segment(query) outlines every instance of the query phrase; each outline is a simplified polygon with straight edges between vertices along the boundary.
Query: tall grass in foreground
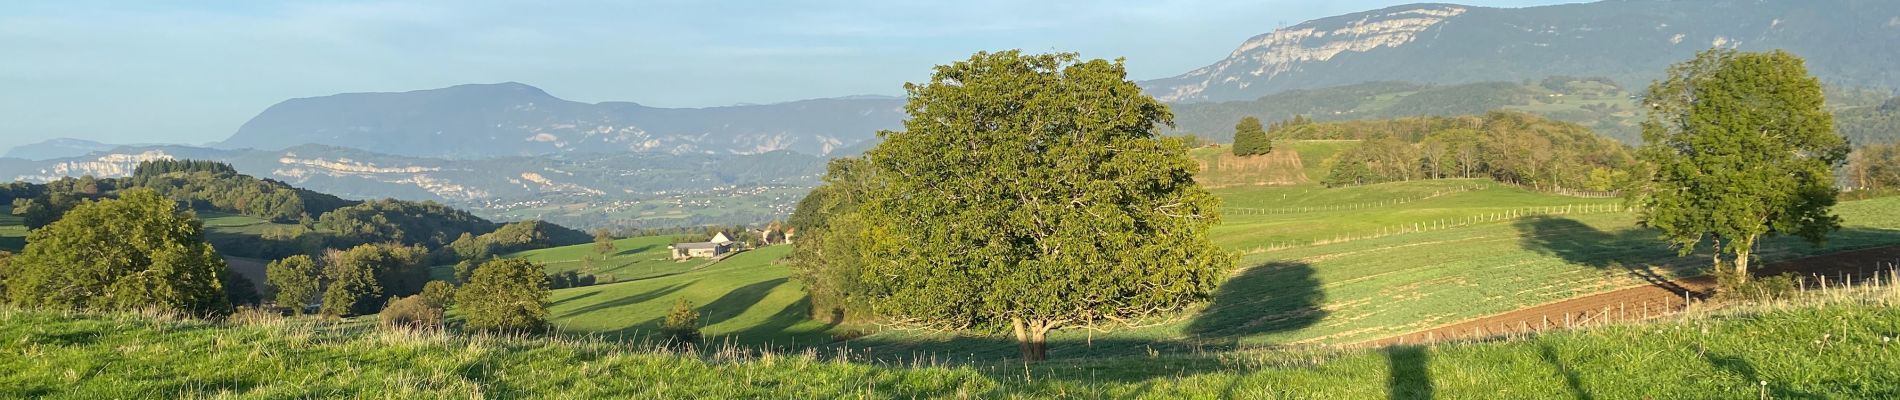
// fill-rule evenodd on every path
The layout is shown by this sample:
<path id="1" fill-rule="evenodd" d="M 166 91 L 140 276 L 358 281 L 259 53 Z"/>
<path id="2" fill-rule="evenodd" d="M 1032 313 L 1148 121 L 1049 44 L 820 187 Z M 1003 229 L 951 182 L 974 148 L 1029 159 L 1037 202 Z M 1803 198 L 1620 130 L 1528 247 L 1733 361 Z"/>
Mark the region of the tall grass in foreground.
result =
<path id="1" fill-rule="evenodd" d="M 1488 342 L 1353 350 L 1302 349 L 1066 360 L 1028 366 L 1018 364 L 860 363 L 845 355 L 816 353 L 778 354 L 723 348 L 677 353 L 656 345 L 624 344 L 588 339 L 448 335 L 430 332 L 381 331 L 361 325 L 336 325 L 317 320 L 243 314 L 221 324 L 150 314 L 86 314 L 0 309 L 0 397 L 103 398 L 272 398 L 295 397 L 472 398 L 500 397 L 613 398 L 967 398 L 1029 397 L 1244 398 L 1621 398 L 1900 397 L 1900 310 L 1900 291 L 1886 287 L 1810 294 L 1800 299 L 1696 313 L 1682 318 Z"/>

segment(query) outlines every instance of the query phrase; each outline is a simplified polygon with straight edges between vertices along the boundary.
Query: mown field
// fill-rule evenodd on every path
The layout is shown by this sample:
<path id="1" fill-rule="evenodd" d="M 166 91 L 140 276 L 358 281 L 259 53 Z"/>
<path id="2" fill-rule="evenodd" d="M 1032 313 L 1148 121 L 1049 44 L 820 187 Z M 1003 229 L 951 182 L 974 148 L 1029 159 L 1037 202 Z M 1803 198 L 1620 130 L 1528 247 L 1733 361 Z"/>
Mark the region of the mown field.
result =
<path id="1" fill-rule="evenodd" d="M 1056 360 L 1031 366 L 1007 362 L 949 365 L 923 360 L 892 364 L 869 363 L 825 353 L 762 353 L 715 348 L 679 354 L 651 347 L 585 339 L 535 339 L 384 332 L 361 325 L 335 325 L 316 319 L 252 318 L 222 324 L 124 314 L 78 314 L 0 309 L 0 382 L 0 397 L 72 399 L 117 398 L 290 398 L 319 397 L 440 398 L 1501 398 L 1893 398 L 1900 395 L 1900 370 L 1884 367 L 1900 364 L 1900 344 L 1891 341 L 1900 322 L 1900 292 L 1887 288 L 1827 295 L 1798 304 L 1745 307 L 1716 314 L 1558 333 L 1507 341 L 1355 350 L 1301 349 Z"/>
<path id="2" fill-rule="evenodd" d="M 0 251 L 18 252 L 24 248 L 26 236 L 28 231 L 21 218 L 12 214 L 11 204 L 0 204 L 0 209 L 5 211 L 0 213 Z"/>

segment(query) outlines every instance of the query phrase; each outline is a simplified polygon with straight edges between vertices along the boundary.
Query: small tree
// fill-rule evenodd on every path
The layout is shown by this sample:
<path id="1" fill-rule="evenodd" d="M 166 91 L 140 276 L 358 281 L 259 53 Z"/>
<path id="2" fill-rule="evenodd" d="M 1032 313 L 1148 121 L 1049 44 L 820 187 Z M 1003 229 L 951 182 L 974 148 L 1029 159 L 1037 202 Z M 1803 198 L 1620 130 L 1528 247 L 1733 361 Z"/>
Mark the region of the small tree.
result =
<path id="1" fill-rule="evenodd" d="M 1818 245 L 1828 233 L 1839 229 L 1839 219 L 1828 211 L 1836 202 L 1833 168 L 1841 164 L 1848 152 L 1846 140 L 1836 132 L 1818 80 L 1809 75 L 1801 59 L 1786 52 L 1748 53 L 1720 49 L 1703 52 L 1694 59 L 1671 68 L 1665 81 L 1653 84 L 1646 99 L 1651 114 L 1642 127 L 1645 144 L 1640 153 L 1654 171 L 1636 199 L 1642 224 L 1656 228 L 1686 256 L 1706 241 L 1714 250 L 1716 267 L 1733 266 L 1735 284 L 1746 283 L 1751 253 L 1763 237 L 1778 234 L 1796 235 Z"/>
<path id="2" fill-rule="evenodd" d="M 232 309 L 223 287 L 225 275 L 233 273 L 204 238 L 202 225 L 191 212 L 179 210 L 173 201 L 145 188 L 123 191 L 119 199 L 80 204 L 58 220 L 31 233 L 25 251 L 11 260 L 7 280 L 8 298 L 15 304 L 31 307 L 97 309 L 134 309 L 155 308 L 197 315 L 227 315 Z"/>
<path id="3" fill-rule="evenodd" d="M 593 250 L 603 258 L 607 257 L 614 253 L 617 249 L 614 243 L 614 239 L 606 229 L 600 229 L 593 232 Z"/>
<path id="4" fill-rule="evenodd" d="M 479 266 L 470 281 L 457 291 L 456 303 L 468 326 L 475 329 L 532 330 L 543 328 L 546 323 L 545 303 L 549 294 L 548 281 L 541 265 L 519 259 L 498 259 Z"/>
<path id="5" fill-rule="evenodd" d="M 1246 156 L 1266 154 L 1270 152 L 1272 148 L 1269 138 L 1260 121 L 1256 117 L 1248 116 L 1241 119 L 1237 124 L 1235 128 L 1233 153 L 1238 156 Z"/>
<path id="6" fill-rule="evenodd" d="M 271 262 L 266 267 L 266 282 L 276 293 L 275 300 L 279 307 L 287 308 L 298 314 L 305 312 L 305 306 L 318 299 L 322 271 L 314 260 L 306 255 L 298 255 Z"/>
<path id="7" fill-rule="evenodd" d="M 445 310 L 453 305 L 456 288 L 451 284 L 447 282 L 439 280 L 434 280 L 425 284 L 420 296 L 423 299 L 428 302 L 431 306 Z"/>
<path id="8" fill-rule="evenodd" d="M 699 330 L 699 322 L 700 314 L 696 309 L 693 303 L 683 298 L 678 298 L 665 318 L 662 326 L 662 330 L 672 344 L 685 348 L 700 342 L 701 334 Z"/>

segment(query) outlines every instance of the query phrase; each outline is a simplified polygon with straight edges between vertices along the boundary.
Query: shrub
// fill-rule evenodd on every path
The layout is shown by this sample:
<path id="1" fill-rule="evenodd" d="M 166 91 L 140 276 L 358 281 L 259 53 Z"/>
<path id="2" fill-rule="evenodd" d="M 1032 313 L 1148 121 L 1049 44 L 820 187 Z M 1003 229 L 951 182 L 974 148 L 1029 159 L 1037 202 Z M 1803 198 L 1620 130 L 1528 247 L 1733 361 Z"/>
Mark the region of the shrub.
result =
<path id="1" fill-rule="evenodd" d="M 548 281 L 541 265 L 518 259 L 501 259 L 485 263 L 476 268 L 469 282 L 456 292 L 456 302 L 469 327 L 475 329 L 523 330 L 533 330 L 545 327 L 547 313 L 544 305 L 549 292 Z"/>
<path id="2" fill-rule="evenodd" d="M 433 307 L 445 310 L 453 305 L 455 293 L 454 286 L 445 281 L 435 280 L 425 284 L 420 296 Z"/>
<path id="3" fill-rule="evenodd" d="M 443 319 L 443 310 L 431 304 L 422 295 L 397 298 L 392 300 L 384 307 L 379 316 L 379 320 L 385 328 L 409 330 L 424 330 L 441 328 Z"/>
<path id="4" fill-rule="evenodd" d="M 1714 271 L 1718 284 L 1716 299 L 1724 301 L 1743 301 L 1754 302 L 1786 299 L 1796 291 L 1796 277 L 1792 272 L 1770 277 L 1760 277 L 1753 279 L 1738 279 L 1738 272 L 1731 268 L 1724 268 L 1717 266 Z"/>
<path id="5" fill-rule="evenodd" d="M 701 340 L 701 334 L 699 330 L 699 322 L 700 314 L 695 308 L 693 303 L 683 298 L 679 298 L 663 320 L 662 330 L 671 344 L 683 348 L 688 348 Z"/>

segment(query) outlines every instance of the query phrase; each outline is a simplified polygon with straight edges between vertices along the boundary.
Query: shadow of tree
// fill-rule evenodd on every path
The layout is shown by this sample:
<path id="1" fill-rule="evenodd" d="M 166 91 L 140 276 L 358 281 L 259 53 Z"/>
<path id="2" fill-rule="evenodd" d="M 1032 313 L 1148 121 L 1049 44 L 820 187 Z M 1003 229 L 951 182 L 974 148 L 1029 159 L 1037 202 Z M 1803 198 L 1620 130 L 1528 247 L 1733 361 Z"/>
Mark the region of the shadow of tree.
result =
<path id="1" fill-rule="evenodd" d="M 1296 330 L 1310 326 L 1324 318 L 1328 313 L 1319 307 L 1326 299 L 1310 265 L 1296 262 L 1272 262 L 1245 270 L 1222 284 L 1208 307 L 1195 316 L 1184 331 L 1194 337 L 1208 339 L 1229 339 Z"/>
<path id="2" fill-rule="evenodd" d="M 1637 278 L 1678 295 L 1689 294 L 1705 297 L 1708 293 L 1689 288 L 1670 276 L 1681 277 L 1698 275 L 1710 265 L 1710 254 L 1706 249 L 1684 257 L 1659 238 L 1659 231 L 1643 228 L 1633 228 L 1607 232 L 1573 219 L 1547 216 L 1520 219 L 1513 224 L 1520 233 L 1521 246 L 1526 249 L 1559 257 L 1567 262 L 1603 269 L 1619 269 Z M 1782 236 L 1772 237 L 1759 244 L 1756 253 L 1761 256 L 1776 254 L 1802 256 L 1900 243 L 1900 231 L 1858 228 L 1838 231 L 1829 235 L 1829 246 L 1816 246 L 1794 238 Z"/>
<path id="3" fill-rule="evenodd" d="M 566 313 L 573 315 L 580 315 L 602 310 L 638 304 L 653 301 L 681 290 L 697 282 L 696 280 L 656 289 L 647 292 L 587 305 Z"/>
<path id="4" fill-rule="evenodd" d="M 1580 375 L 1560 358 L 1549 344 L 1539 344 L 1540 357 L 1547 363 L 1553 366 L 1564 377 L 1566 385 L 1574 397 L 1579 400 L 1591 400 L 1595 398 L 1583 386 Z"/>
<path id="5" fill-rule="evenodd" d="M 779 278 L 766 281 L 758 282 L 731 290 L 715 301 L 699 306 L 703 312 L 701 319 L 702 326 L 711 326 L 729 320 L 742 314 L 751 308 L 764 298 L 775 288 L 788 282 L 789 278 Z"/>
<path id="6" fill-rule="evenodd" d="M 1429 368 L 1430 354 L 1427 348 L 1416 346 L 1389 346 L 1382 350 L 1388 362 L 1388 399 L 1430 399 L 1434 397 L 1434 389 Z"/>
<path id="7" fill-rule="evenodd" d="M 648 244 L 639 247 L 621 250 L 610 256 L 614 257 L 621 257 L 641 253 L 659 247 L 659 244 Z"/>
<path id="8" fill-rule="evenodd" d="M 1702 354 L 1706 361 L 1713 366 L 1737 375 L 1744 379 L 1745 383 L 1753 386 L 1766 381 L 1766 386 L 1760 386 L 1768 395 L 1763 398 L 1820 399 L 1826 397 L 1800 391 L 1789 387 L 1783 383 L 1770 381 L 1761 377 L 1753 365 L 1741 357 L 1720 355 L 1710 352 Z"/>

